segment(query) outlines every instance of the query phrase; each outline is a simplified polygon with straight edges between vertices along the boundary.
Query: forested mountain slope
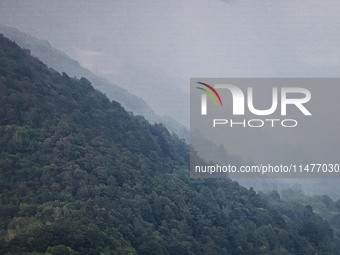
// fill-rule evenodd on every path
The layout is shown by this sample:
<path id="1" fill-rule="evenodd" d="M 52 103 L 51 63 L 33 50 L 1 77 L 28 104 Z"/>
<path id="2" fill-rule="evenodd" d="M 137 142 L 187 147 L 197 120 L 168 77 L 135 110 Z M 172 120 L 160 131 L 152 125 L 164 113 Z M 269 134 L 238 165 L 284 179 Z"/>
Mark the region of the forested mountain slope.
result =
<path id="1" fill-rule="evenodd" d="M 75 60 L 69 57 L 62 52 L 52 47 L 48 41 L 40 40 L 27 34 L 21 32 L 15 28 L 3 26 L 0 25 L 0 33 L 2 33 L 8 38 L 14 41 L 23 48 L 31 51 L 32 55 L 37 57 L 49 66 L 61 73 L 66 72 L 69 76 L 86 77 L 93 85 L 97 89 L 106 94 L 109 99 L 119 102 L 127 111 L 131 111 L 138 115 L 142 115 L 151 122 L 160 122 L 165 124 L 168 129 L 177 134 L 182 138 L 188 140 L 189 138 L 189 132 L 187 128 L 170 117 L 166 116 L 160 116 L 142 99 L 134 95 L 124 88 L 113 83 L 95 74 L 91 71 L 83 67 Z"/>
<path id="2" fill-rule="evenodd" d="M 47 66 L 11 41 L 0 35 L 0 254 L 135 254 L 146 255 L 176 254 L 181 255 L 192 254 L 340 254 L 334 248 L 333 232 L 327 223 L 314 214 L 310 206 L 302 206 L 294 208 L 274 207 L 266 199 L 230 180 L 191 180 L 188 173 L 189 154 L 187 145 L 161 125 L 151 125 L 142 117 L 138 117 L 126 112 L 117 102 L 112 102 L 93 88 L 88 80 L 71 78 L 66 73 L 60 74 Z"/>

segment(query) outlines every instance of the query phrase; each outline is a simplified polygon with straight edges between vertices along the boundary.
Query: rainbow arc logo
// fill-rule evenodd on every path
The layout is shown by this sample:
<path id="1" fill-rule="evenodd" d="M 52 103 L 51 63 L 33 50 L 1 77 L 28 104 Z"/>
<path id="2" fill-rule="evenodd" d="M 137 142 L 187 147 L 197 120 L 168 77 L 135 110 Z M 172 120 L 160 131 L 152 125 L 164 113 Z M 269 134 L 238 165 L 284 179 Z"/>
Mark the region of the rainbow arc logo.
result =
<path id="1" fill-rule="evenodd" d="M 211 85 L 201 82 L 197 82 L 197 83 L 206 87 L 207 88 L 197 87 L 196 88 L 203 91 L 208 95 L 209 95 L 212 100 L 213 100 L 214 104 L 218 104 L 217 103 L 216 97 L 217 98 L 221 106 L 222 106 L 222 102 L 221 98 L 219 94 Z"/>
<path id="2" fill-rule="evenodd" d="M 220 96 L 216 89 L 210 85 L 206 83 L 201 82 L 197 82 L 197 83 L 205 87 L 201 88 L 203 87 L 195 87 L 198 89 L 206 93 L 204 94 L 202 94 L 201 97 L 201 114 L 203 115 L 207 115 L 207 94 L 211 98 L 215 105 L 217 105 L 217 99 L 219 102 L 220 106 L 222 106 L 222 101 Z"/>

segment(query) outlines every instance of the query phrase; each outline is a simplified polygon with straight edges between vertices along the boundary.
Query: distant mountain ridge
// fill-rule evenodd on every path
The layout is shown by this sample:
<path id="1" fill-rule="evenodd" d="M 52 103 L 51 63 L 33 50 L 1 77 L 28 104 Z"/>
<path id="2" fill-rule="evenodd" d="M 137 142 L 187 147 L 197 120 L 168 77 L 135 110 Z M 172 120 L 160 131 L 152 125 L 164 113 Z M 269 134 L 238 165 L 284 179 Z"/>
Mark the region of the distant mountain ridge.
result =
<path id="1" fill-rule="evenodd" d="M 109 99 L 119 102 L 127 111 L 132 111 L 134 114 L 143 116 L 152 123 L 156 122 L 158 123 L 162 123 L 171 131 L 176 133 L 179 137 L 189 141 L 189 132 L 187 128 L 169 116 L 160 116 L 142 99 L 134 95 L 127 90 L 95 74 L 91 71 L 81 66 L 79 62 L 69 57 L 61 51 L 52 47 L 52 46 L 47 40 L 41 40 L 22 32 L 15 28 L 0 25 L 0 32 L 10 39 L 16 42 L 20 46 L 31 51 L 32 55 L 37 57 L 49 66 L 61 73 L 64 72 L 71 76 L 82 77 L 86 77 L 93 85 L 97 89 L 106 94 Z"/>

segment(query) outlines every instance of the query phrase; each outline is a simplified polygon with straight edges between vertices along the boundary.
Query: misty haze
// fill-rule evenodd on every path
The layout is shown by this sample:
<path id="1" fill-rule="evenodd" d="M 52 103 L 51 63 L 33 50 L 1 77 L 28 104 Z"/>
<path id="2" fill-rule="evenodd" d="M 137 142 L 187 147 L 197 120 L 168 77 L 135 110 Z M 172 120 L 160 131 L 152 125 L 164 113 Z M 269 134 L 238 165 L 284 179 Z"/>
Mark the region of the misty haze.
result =
<path id="1" fill-rule="evenodd" d="M 123 1 L 87 1 L 1 0 L 0 8 L 0 254 L 102 254 L 169 254 L 173 255 L 216 254 L 340 254 L 340 191 L 338 178 L 270 178 L 231 179 L 224 175 L 213 180 L 189 178 L 190 159 L 202 165 L 216 162 L 239 165 L 272 159 L 289 163 L 295 161 L 339 161 L 339 89 L 335 83 L 334 93 L 317 84 L 312 86 L 312 99 L 308 107 L 315 118 L 301 121 L 310 128 L 289 131 L 277 130 L 270 132 L 262 129 L 255 132 L 228 130 L 228 136 L 207 133 L 203 125 L 190 129 L 190 78 L 338 78 L 340 67 L 340 2 L 336 0 L 316 1 L 225 0 Z M 260 108 L 268 106 L 265 92 L 262 97 L 257 95 L 255 104 Z M 214 101 L 209 101 L 210 111 Z M 231 96 L 224 102 L 231 103 Z"/>

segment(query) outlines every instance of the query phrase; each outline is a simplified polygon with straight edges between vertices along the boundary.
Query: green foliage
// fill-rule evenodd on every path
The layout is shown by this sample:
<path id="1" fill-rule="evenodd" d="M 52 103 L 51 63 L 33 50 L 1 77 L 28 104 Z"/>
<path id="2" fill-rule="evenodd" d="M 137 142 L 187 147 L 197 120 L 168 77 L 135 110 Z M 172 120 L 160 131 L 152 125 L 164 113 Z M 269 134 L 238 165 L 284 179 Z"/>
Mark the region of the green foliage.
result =
<path id="1" fill-rule="evenodd" d="M 287 189 L 280 191 L 280 193 L 283 201 L 291 207 L 294 208 L 298 206 L 302 205 L 309 209 L 310 212 L 311 208 L 315 213 L 315 214 L 320 215 L 324 219 L 328 221 L 324 223 L 328 226 L 328 223 L 334 233 L 334 242 L 336 249 L 340 249 L 340 200 L 334 201 L 327 195 L 321 195 L 323 196 L 316 195 L 312 196 L 304 194 L 300 189 Z M 322 229 L 313 229 L 308 224 L 304 226 L 304 230 L 310 228 L 312 233 L 309 234 L 312 240 L 316 241 L 321 238 L 315 235 L 322 235 Z M 327 227 L 324 231 L 330 231 Z"/>
<path id="2" fill-rule="evenodd" d="M 64 245 L 56 245 L 58 246 L 48 247 L 48 248 L 45 254 L 48 255 L 79 255 L 79 253 L 75 251 L 71 248 Z"/>
<path id="3" fill-rule="evenodd" d="M 188 174 L 189 155 L 188 146 L 160 124 L 150 125 L 145 119 L 128 113 L 116 102 L 111 102 L 103 95 L 94 89 L 85 78 L 78 80 L 52 70 L 5 38 L 0 36 L 0 224 L 0 254 L 138 254 L 142 255 L 159 254 L 181 255 L 208 254 L 338 254 L 333 251 L 332 232 L 329 226 L 312 212 L 311 208 L 301 206 L 294 210 L 281 201 L 280 196 L 262 197 L 253 190 L 249 190 L 230 180 L 191 180 Z"/>

